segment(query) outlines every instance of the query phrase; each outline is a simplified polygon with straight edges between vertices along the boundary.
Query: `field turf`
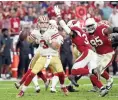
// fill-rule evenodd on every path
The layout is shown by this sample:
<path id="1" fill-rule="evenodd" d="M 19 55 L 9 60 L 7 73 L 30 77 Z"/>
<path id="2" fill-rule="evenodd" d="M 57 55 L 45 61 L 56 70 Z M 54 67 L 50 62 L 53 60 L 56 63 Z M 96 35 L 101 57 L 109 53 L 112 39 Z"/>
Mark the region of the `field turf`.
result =
<path id="1" fill-rule="evenodd" d="M 114 83 L 112 88 L 109 92 L 109 94 L 104 97 L 100 97 L 99 94 L 99 92 L 95 93 L 91 93 L 87 91 L 92 88 L 92 86 L 88 78 L 82 78 L 78 83 L 81 85 L 77 88 L 75 89 L 79 90 L 79 92 L 69 93 L 68 97 L 67 95 L 66 97 L 60 90 L 59 85 L 58 83 L 57 88 L 58 92 L 56 93 L 50 93 L 50 87 L 46 92 L 45 89 L 43 82 L 40 79 L 39 82 L 41 89 L 40 93 L 35 93 L 34 86 L 33 84 L 30 85 L 24 96 L 25 97 L 20 98 L 16 98 L 17 93 L 18 95 L 19 90 L 16 89 L 14 85 L 14 81 L 1 81 L 0 79 L 0 100 L 118 100 L 118 78 L 116 78 L 118 77 L 114 78 Z M 66 80 L 66 84 L 69 84 L 69 82 L 70 81 Z M 103 82 L 105 83 L 104 79 Z"/>

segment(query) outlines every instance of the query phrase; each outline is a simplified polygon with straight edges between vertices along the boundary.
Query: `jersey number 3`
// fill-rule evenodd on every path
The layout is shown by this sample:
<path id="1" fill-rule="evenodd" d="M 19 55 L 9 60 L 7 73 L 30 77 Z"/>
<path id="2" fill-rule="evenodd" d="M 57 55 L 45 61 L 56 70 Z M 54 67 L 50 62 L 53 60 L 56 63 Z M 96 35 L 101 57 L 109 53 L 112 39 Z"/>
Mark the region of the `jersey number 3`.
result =
<path id="1" fill-rule="evenodd" d="M 43 48 L 46 49 L 48 48 L 48 45 L 47 45 L 45 40 L 40 40 L 40 42 Z"/>

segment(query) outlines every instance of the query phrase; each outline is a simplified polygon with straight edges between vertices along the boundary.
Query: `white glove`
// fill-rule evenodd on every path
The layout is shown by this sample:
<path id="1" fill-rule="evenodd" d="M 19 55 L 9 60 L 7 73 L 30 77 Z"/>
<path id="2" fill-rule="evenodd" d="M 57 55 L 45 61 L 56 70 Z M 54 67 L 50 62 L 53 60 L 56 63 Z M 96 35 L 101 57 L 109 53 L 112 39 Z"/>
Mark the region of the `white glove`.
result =
<path id="1" fill-rule="evenodd" d="M 58 6 L 54 6 L 54 10 L 57 16 L 57 17 L 61 17 L 61 11 L 59 7 Z"/>
<path id="2" fill-rule="evenodd" d="M 62 36 L 57 36 L 59 37 L 55 40 L 57 41 L 59 45 L 63 44 L 64 40 Z"/>

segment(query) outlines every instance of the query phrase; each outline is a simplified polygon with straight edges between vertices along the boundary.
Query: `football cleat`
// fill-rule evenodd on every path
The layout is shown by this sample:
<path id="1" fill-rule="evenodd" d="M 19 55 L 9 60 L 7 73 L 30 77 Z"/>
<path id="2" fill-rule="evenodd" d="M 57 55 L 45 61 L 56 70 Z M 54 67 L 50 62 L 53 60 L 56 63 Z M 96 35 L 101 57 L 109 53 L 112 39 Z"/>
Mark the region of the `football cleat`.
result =
<path id="1" fill-rule="evenodd" d="M 113 78 L 111 77 L 107 80 L 106 89 L 110 90 L 112 88 L 113 82 Z"/>
<path id="2" fill-rule="evenodd" d="M 100 96 L 103 97 L 108 94 L 108 90 L 107 89 L 103 87 L 103 88 L 100 89 Z"/>
<path id="3" fill-rule="evenodd" d="M 72 82 L 72 83 L 75 87 L 79 87 L 79 86 L 75 80 L 75 76 L 71 75 L 67 78 Z"/>
<path id="4" fill-rule="evenodd" d="M 56 93 L 57 92 L 56 89 L 51 87 L 50 92 L 52 93 Z"/>
<path id="5" fill-rule="evenodd" d="M 67 97 L 69 93 L 66 87 L 62 87 L 61 89 L 63 93 L 64 93 Z"/>
<path id="6" fill-rule="evenodd" d="M 37 86 L 35 88 L 36 93 L 39 93 L 40 92 L 40 88 L 41 87 Z"/>
<path id="7" fill-rule="evenodd" d="M 72 87 L 74 86 L 67 86 L 68 91 L 71 92 L 78 92 L 78 90 L 76 90 Z"/>
<path id="8" fill-rule="evenodd" d="M 15 82 L 14 84 L 17 90 L 18 89 L 20 88 L 20 83 L 19 82 Z"/>
<path id="9" fill-rule="evenodd" d="M 18 95 L 15 97 L 19 98 L 23 96 L 24 96 L 24 92 L 22 91 L 20 91 Z"/>

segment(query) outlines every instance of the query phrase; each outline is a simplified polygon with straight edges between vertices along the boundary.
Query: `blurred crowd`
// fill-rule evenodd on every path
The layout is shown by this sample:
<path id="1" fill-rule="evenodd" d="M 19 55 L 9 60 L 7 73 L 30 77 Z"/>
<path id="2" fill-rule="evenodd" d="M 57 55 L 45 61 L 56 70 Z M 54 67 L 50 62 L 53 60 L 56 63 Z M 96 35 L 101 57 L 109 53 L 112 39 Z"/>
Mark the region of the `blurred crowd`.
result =
<path id="1" fill-rule="evenodd" d="M 116 12 L 116 17 L 117 15 L 117 9 L 118 7 L 117 2 L 103 1 L 91 1 L 87 2 L 83 1 L 84 2 L 78 1 L 63 1 L 65 2 L 59 1 L 44 1 L 46 2 L 40 1 L 1 1 L 0 4 L 0 29 L 5 28 L 9 29 L 9 35 L 18 34 L 22 26 L 29 26 L 36 22 L 38 15 L 47 15 L 52 19 L 56 19 L 56 16 L 53 9 L 54 5 L 59 5 L 61 9 L 62 15 L 66 22 L 67 21 L 73 19 L 79 19 L 76 15 L 75 11 L 76 7 L 80 6 L 84 6 L 87 10 L 87 16 L 89 16 L 96 17 L 94 18 L 98 21 L 102 20 L 100 19 L 109 20 L 114 26 L 114 24 L 117 25 L 114 21 L 113 18 Z"/>
<path id="2" fill-rule="evenodd" d="M 76 10 L 75 10 L 78 6 L 82 6 L 86 8 L 86 16 L 82 19 L 86 19 L 88 17 L 94 17 L 97 22 L 98 22 L 101 20 L 108 20 L 111 24 L 113 26 L 118 27 L 118 22 L 117 24 L 118 16 L 118 2 L 116 1 L 87 1 L 89 2 L 85 1 L 0 1 L 0 37 L 2 33 L 3 37 L 4 38 L 0 38 L 0 41 L 1 42 L 0 47 L 0 60 L 4 58 L 1 58 L 1 56 L 4 56 L 5 57 L 4 61 L 1 66 L 5 65 L 10 66 L 11 62 L 12 64 L 12 58 L 10 62 L 9 60 L 11 51 L 15 50 L 14 49 L 14 36 L 16 41 L 17 37 L 22 29 L 25 28 L 33 28 L 33 26 L 37 21 L 38 16 L 41 15 L 46 15 L 51 19 L 55 19 L 56 21 L 56 16 L 53 9 L 54 5 L 59 5 L 59 6 L 61 9 L 63 19 L 67 22 L 72 19 L 76 19 L 81 20 L 81 16 L 80 19 L 76 14 Z M 33 55 L 34 50 L 33 49 L 34 47 L 30 44 L 25 41 L 23 43 L 19 42 L 17 46 L 19 48 L 23 50 L 20 50 L 22 55 L 20 56 L 22 61 L 19 66 L 20 66 L 18 73 L 19 77 L 21 77 L 23 66 L 27 66 L 27 68 L 25 69 L 25 73 L 28 67 L 29 62 Z M 117 72 L 117 63 L 115 62 L 116 63 L 112 65 L 116 67 L 115 68 L 113 74 L 115 75 Z M 1 52 L 2 47 L 4 47 L 4 42 L 6 46 L 7 45 L 5 49 L 4 50 L 5 54 L 1 54 L 2 50 Z M 4 68 L 1 68 L 2 72 L 7 73 L 9 72 L 9 68 L 7 67 L 8 68 L 6 72 L 4 72 Z M 4 77 L 3 73 L 2 75 L 1 73 L 1 77 Z"/>

